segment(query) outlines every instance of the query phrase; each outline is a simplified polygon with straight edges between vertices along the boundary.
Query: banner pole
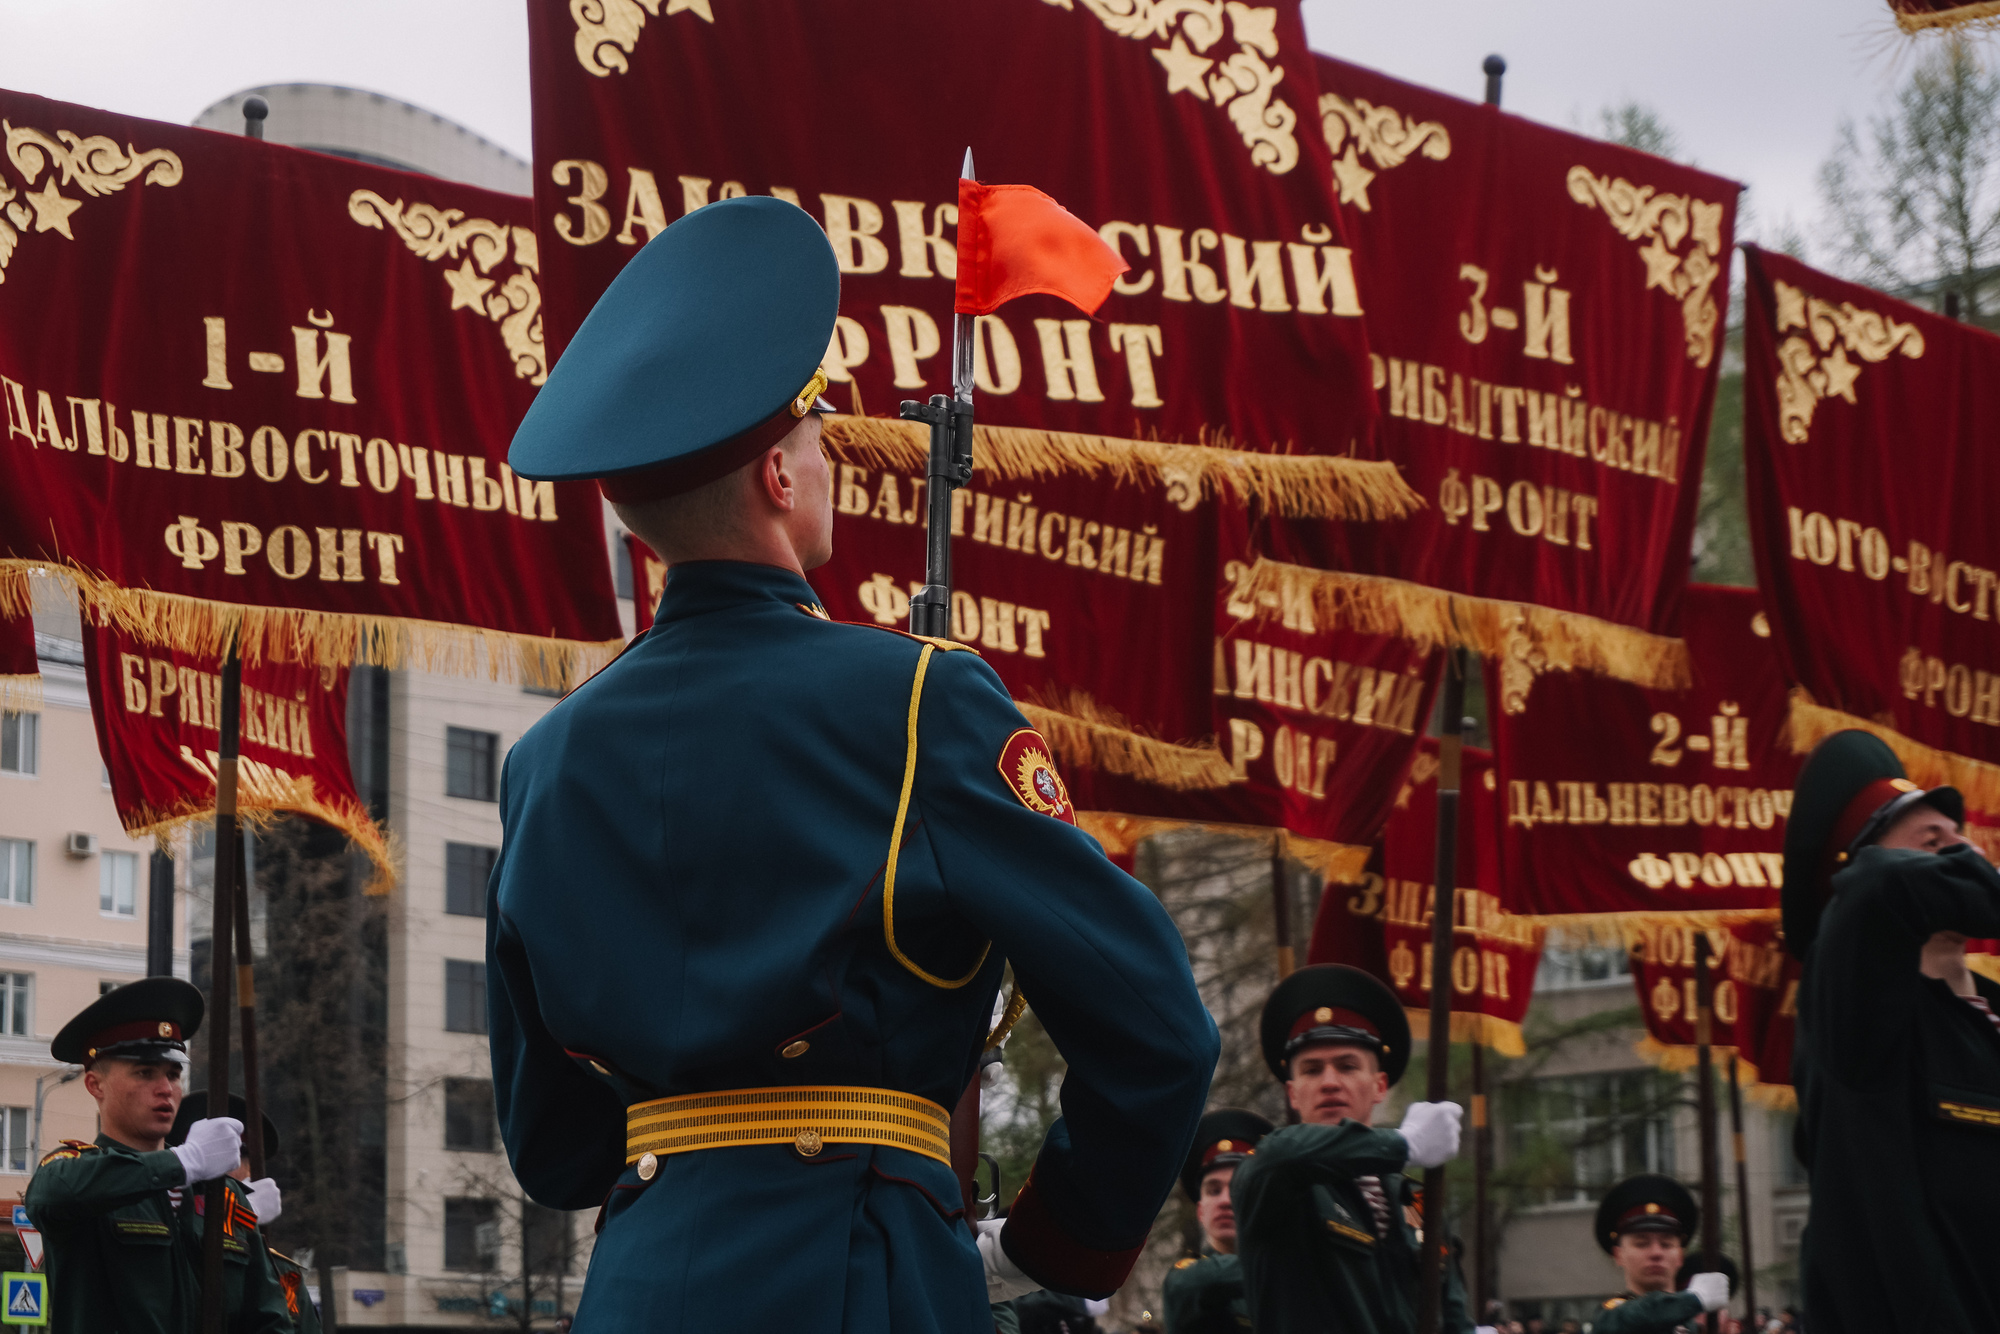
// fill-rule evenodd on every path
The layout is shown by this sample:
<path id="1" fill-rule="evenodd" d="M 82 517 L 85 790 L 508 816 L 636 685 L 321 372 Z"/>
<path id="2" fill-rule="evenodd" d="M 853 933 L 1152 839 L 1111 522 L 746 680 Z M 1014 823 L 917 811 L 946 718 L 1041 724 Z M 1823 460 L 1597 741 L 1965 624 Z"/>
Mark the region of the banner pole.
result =
<path id="1" fill-rule="evenodd" d="M 1701 1159 L 1702 1255 L 1698 1270 L 1714 1270 L 1720 1257 L 1720 1195 L 1717 1112 L 1712 1079 L 1712 1033 L 1713 997 L 1707 932 L 1697 929 L 1694 934 L 1696 1001 L 1697 1098 Z M 1705 1323 L 1709 1334 L 1720 1334 L 1719 1313 L 1710 1312 Z"/>
<path id="2" fill-rule="evenodd" d="M 1277 975 L 1281 982 L 1296 969 L 1296 960 L 1292 932 L 1293 920 L 1292 884 L 1285 865 L 1284 832 L 1281 828 L 1274 836 L 1271 859 L 1271 881 L 1273 901 Z"/>
<path id="3" fill-rule="evenodd" d="M 1453 950 L 1456 899 L 1455 882 L 1467 653 L 1456 647 L 1446 657 L 1439 744 L 1434 895 L 1432 910 L 1430 990 L 1426 1101 L 1441 1102 L 1448 1098 Z M 1424 1182 L 1421 1282 L 1417 1334 L 1436 1334 L 1441 1329 L 1441 1302 L 1444 1271 L 1444 1239 L 1447 1229 L 1446 1167 L 1442 1165 L 1426 1170 Z"/>
<path id="4" fill-rule="evenodd" d="M 241 664 L 233 637 L 221 670 L 211 942 L 211 978 L 208 1014 L 208 1100 L 210 1117 L 227 1116 L 230 1075 L 230 993 L 233 980 L 231 944 L 238 863 L 237 791 L 241 686 Z M 225 1334 L 224 1226 L 230 1204 L 225 1177 L 216 1177 L 204 1186 L 201 1328 L 204 1334 Z"/>
<path id="5" fill-rule="evenodd" d="M 254 985 L 254 953 L 251 941 L 249 901 L 250 889 L 244 831 L 239 831 L 234 854 L 238 865 L 236 894 L 232 895 L 235 939 L 237 1004 L 241 1028 L 241 1062 L 245 1102 L 244 1157 L 250 1168 L 251 1181 L 265 1177 L 265 1147 L 263 1143 Z"/>
<path id="6" fill-rule="evenodd" d="M 1747 1177 L 1747 1163 L 1737 1056 L 1732 1050 L 1728 1067 L 1738 1201 L 1744 1301 L 1750 1321 L 1754 1324 L 1757 1308 L 1756 1304 L 1750 1204 Z"/>
<path id="7" fill-rule="evenodd" d="M 1484 101 L 1486 105 L 1497 108 L 1501 105 L 1501 93 L 1502 79 L 1507 68 L 1505 58 L 1497 54 L 1490 54 L 1484 59 L 1482 67 L 1486 78 Z"/>
<path id="8" fill-rule="evenodd" d="M 1489 1264 L 1492 1252 L 1489 1230 L 1488 1179 L 1491 1166 L 1491 1145 L 1483 1043 L 1476 1038 L 1471 1045 L 1471 1112 L 1474 1189 L 1473 1315 L 1475 1324 L 1482 1324 L 1491 1295 Z"/>

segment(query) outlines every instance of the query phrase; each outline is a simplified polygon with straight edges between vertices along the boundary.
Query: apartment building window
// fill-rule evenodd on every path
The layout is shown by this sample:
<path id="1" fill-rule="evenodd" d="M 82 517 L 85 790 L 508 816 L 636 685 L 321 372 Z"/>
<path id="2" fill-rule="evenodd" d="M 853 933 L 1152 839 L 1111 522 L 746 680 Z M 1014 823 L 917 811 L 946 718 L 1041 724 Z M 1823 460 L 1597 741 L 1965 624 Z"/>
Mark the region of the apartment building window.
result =
<path id="1" fill-rule="evenodd" d="M 29 840 L 0 838 L 0 902 L 31 906 L 34 900 L 35 860 L 35 844 Z"/>
<path id="2" fill-rule="evenodd" d="M 4 1164 L 4 1170 L 11 1174 L 26 1174 L 30 1169 L 30 1109 L 26 1107 L 0 1107 L 0 1164 Z"/>
<path id="3" fill-rule="evenodd" d="M 522 1221 L 524 1257 L 528 1273 L 535 1275 L 568 1274 L 572 1272 L 573 1232 L 571 1214 L 527 1201 Z"/>
<path id="4" fill-rule="evenodd" d="M 499 737 L 493 733 L 448 726 L 446 738 L 447 762 L 447 796 L 492 802 L 497 799 L 496 764 Z"/>
<path id="5" fill-rule="evenodd" d="M 13 1036 L 30 1036 L 32 1032 L 32 975 L 24 973 L 0 973 L 0 1033 Z"/>
<path id="6" fill-rule="evenodd" d="M 492 1153 L 496 1146 L 496 1122 L 493 1088 L 489 1080 L 447 1078 L 444 1082 L 445 1112 L 445 1147 L 449 1149 Z"/>
<path id="7" fill-rule="evenodd" d="M 1533 1183 L 1524 1188 L 1523 1204 L 1547 1204 L 1591 1201 L 1623 1177 L 1642 1172 L 1674 1173 L 1672 1113 L 1686 1095 L 1680 1078 L 1649 1069 L 1614 1072 L 1522 1081 L 1504 1088 L 1508 1162 Z"/>
<path id="8" fill-rule="evenodd" d="M 100 853 L 100 912 L 105 915 L 130 918 L 136 916 L 137 855 L 133 853 L 110 851 Z"/>
<path id="9" fill-rule="evenodd" d="M 1536 975 L 1535 990 L 1540 991 L 1562 990 L 1613 984 L 1628 981 L 1630 976 L 1630 959 L 1626 950 L 1619 946 L 1584 945 L 1579 947 L 1556 946 L 1545 949 Z"/>
<path id="10" fill-rule="evenodd" d="M 39 713 L 6 710 L 0 712 L 0 771 L 23 775 L 35 775 L 38 771 Z"/>
<path id="11" fill-rule="evenodd" d="M 486 1003 L 485 963 L 476 961 L 446 960 L 446 1029 L 453 1032 L 484 1034 L 488 1032 Z"/>
<path id="12" fill-rule="evenodd" d="M 486 896 L 488 883 L 497 855 L 496 848 L 455 843 L 446 843 L 446 913 L 484 918 L 486 911 Z"/>
<path id="13" fill-rule="evenodd" d="M 497 1202 L 489 1199 L 446 1198 L 445 1203 L 444 1268 L 451 1271 L 490 1273 L 498 1269 L 498 1241 Z"/>

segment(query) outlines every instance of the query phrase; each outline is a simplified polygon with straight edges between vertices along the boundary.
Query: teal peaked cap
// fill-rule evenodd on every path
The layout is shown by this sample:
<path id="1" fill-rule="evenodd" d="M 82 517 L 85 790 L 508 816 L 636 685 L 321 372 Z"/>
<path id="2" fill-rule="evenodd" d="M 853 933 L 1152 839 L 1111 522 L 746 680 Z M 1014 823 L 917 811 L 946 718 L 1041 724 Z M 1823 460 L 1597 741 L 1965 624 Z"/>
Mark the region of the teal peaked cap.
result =
<path id="1" fill-rule="evenodd" d="M 703 455 L 728 453 L 726 447 L 791 407 L 812 380 L 830 344 L 839 302 L 839 266 L 827 237 L 813 218 L 791 203 L 760 195 L 713 202 L 678 220 L 644 246 L 605 290 L 555 365 L 513 438 L 508 461 L 515 472 L 537 481 L 612 478 L 672 464 L 718 475 L 727 468 L 703 469 Z"/>

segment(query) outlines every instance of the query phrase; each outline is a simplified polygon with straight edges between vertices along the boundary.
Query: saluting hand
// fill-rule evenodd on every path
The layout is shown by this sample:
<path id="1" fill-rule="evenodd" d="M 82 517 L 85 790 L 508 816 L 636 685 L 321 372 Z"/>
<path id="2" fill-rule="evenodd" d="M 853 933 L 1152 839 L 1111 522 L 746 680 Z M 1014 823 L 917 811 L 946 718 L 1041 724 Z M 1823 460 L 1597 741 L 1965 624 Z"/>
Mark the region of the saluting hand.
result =
<path id="1" fill-rule="evenodd" d="M 185 1142 L 171 1149 L 180 1160 L 190 1185 L 221 1177 L 232 1171 L 241 1160 L 242 1123 L 234 1118 L 223 1117 L 197 1120 L 190 1127 Z"/>
<path id="2" fill-rule="evenodd" d="M 1410 1164 L 1427 1169 L 1439 1166 L 1456 1157 L 1460 1146 L 1463 1110 L 1458 1104 L 1447 1102 L 1416 1102 L 1409 1106 L 1400 1130 L 1408 1146 Z"/>

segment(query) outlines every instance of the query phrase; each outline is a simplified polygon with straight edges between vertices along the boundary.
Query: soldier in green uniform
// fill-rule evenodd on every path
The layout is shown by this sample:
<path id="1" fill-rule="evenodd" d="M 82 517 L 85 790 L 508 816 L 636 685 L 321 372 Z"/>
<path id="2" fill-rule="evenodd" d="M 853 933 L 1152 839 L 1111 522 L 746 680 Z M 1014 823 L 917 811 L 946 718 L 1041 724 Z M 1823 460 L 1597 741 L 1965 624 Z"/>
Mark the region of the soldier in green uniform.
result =
<path id="1" fill-rule="evenodd" d="M 223 1118 L 196 1121 L 178 1148 L 164 1146 L 180 1104 L 187 1038 L 199 1028 L 204 1006 L 198 989 L 174 978 L 149 978 L 110 991 L 64 1026 L 50 1047 L 56 1061 L 86 1066 L 85 1086 L 98 1104 L 101 1132 L 94 1143 L 71 1139 L 43 1158 L 26 1191 L 26 1211 L 46 1238 L 51 1326 L 75 1334 L 186 1334 L 197 1327 L 201 1314 L 199 1185 L 232 1172 L 241 1158 L 241 1121 Z M 231 1182 L 225 1244 L 230 1334 L 278 1334 L 288 1328 L 282 1301 L 246 1190 Z"/>
<path id="2" fill-rule="evenodd" d="M 1624 1292 L 1605 1301 L 1593 1324 L 1593 1334 L 1673 1334 L 1696 1329 L 1696 1320 L 1703 1312 L 1719 1310 L 1727 1304 L 1732 1282 L 1725 1271 L 1697 1272 L 1688 1278 L 1686 1291 L 1675 1291 L 1685 1263 L 1685 1247 L 1699 1223 L 1699 1206 L 1681 1183 L 1663 1175 L 1643 1174 L 1623 1180 L 1606 1193 L 1596 1212 L 1595 1239 L 1624 1275 Z"/>
<path id="3" fill-rule="evenodd" d="M 1785 943 L 1802 961 L 1793 1074 L 1801 1103 L 1797 1145 L 1811 1178 L 1811 1206 L 1800 1261 L 1808 1321 L 1815 1334 L 1962 1334 L 2000 1329 L 2000 1220 L 1990 1199 L 2000 1171 L 2000 985 L 1967 969 L 1966 939 L 2000 936 L 2000 873 L 1960 833 L 1965 801 L 1954 788 L 1919 789 L 1886 744 L 1868 732 L 1836 732 L 1817 747 L 1800 772 L 1787 825 L 1783 895 Z"/>
<path id="4" fill-rule="evenodd" d="M 1166 1277 L 1161 1295 L 1167 1334 L 1236 1334 L 1250 1328 L 1244 1291 L 1230 1187 L 1237 1167 L 1253 1153 L 1256 1145 L 1273 1127 L 1264 1118 L 1240 1109 L 1219 1109 L 1204 1116 L 1181 1176 L 1181 1185 L 1196 1208 L 1202 1238 L 1200 1254 L 1179 1259 Z"/>
<path id="5" fill-rule="evenodd" d="M 1399 1130 L 1373 1129 L 1372 1118 L 1408 1064 L 1411 1040 L 1403 1009 L 1388 987 L 1361 970 L 1336 964 L 1299 969 L 1277 986 L 1263 1009 L 1260 1034 L 1267 1065 L 1285 1087 L 1289 1105 L 1302 1123 L 1271 1131 L 1233 1175 L 1232 1194 L 1250 1321 L 1259 1334 L 1413 1334 L 1416 1324 L 1422 1218 L 1417 1184 L 1402 1174 L 1406 1164 L 1432 1168 L 1457 1156 L 1462 1108 L 1450 1103 L 1413 1102 Z M 1463 1286 L 1455 1261 L 1447 1269 L 1441 1311 L 1445 1334 L 1471 1331 Z"/>
<path id="6" fill-rule="evenodd" d="M 319 1334 L 320 1321 L 307 1289 L 311 1279 L 295 1260 L 267 1245 L 270 1264 L 282 1294 L 292 1334 Z M 274 1179 L 248 1180 L 248 1164 L 244 1161 L 230 1175 L 244 1184 L 249 1202 L 257 1217 L 259 1229 L 267 1228 L 282 1213 L 282 1198 Z M 203 1090 L 186 1095 L 167 1141 L 169 1148 L 184 1142 L 191 1126 L 206 1115 L 207 1094 Z M 279 1133 L 268 1114 L 262 1114 L 263 1148 L 267 1162 L 279 1153 Z M 231 1093 L 229 1100 L 230 1117 L 242 1122 L 247 1117 L 247 1105 L 241 1096 Z"/>

